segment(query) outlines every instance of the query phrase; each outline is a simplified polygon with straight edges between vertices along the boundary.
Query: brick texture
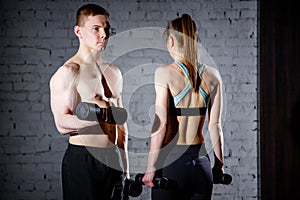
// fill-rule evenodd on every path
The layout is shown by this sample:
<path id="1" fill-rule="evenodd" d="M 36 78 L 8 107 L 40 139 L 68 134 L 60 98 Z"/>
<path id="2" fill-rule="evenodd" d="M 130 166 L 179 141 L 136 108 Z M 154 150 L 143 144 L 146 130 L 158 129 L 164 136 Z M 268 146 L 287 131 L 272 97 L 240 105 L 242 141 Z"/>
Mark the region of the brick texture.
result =
<path id="1" fill-rule="evenodd" d="M 258 199 L 258 193 L 258 164 L 257 130 L 258 124 L 257 111 L 258 107 L 257 100 L 257 2 L 253 0 L 149 0 L 135 0 L 129 1 L 115 0 L 105 1 L 96 1 L 110 12 L 110 21 L 112 28 L 112 41 L 122 40 L 124 51 L 121 55 L 116 48 L 107 49 L 107 58 L 120 68 L 124 78 L 124 104 L 129 113 L 128 123 L 130 135 L 129 140 L 130 162 L 132 174 L 145 171 L 151 125 L 153 118 L 154 93 L 153 78 L 155 67 L 173 62 L 165 49 L 158 47 L 161 40 L 158 32 L 145 31 L 139 34 L 137 28 L 154 27 L 152 30 L 165 28 L 168 21 L 184 13 L 189 13 L 198 24 L 200 43 L 212 60 L 206 60 L 219 69 L 223 80 L 225 97 L 223 117 L 225 171 L 233 175 L 233 182 L 230 186 L 214 185 L 213 200 Z M 0 2 L 0 45 L 0 93 L 0 127 L 0 199 L 6 200 L 17 199 L 62 199 L 60 169 L 62 159 L 69 137 L 60 135 L 55 127 L 49 103 L 49 80 L 51 76 L 64 61 L 74 54 L 78 46 L 78 42 L 73 32 L 75 13 L 79 6 L 90 1 L 78 0 L 74 1 L 50 0 L 12 0 Z M 134 199 L 150 200 L 150 191 L 145 186 L 142 195 Z M 126 39 L 122 38 L 122 34 L 129 34 L 125 38 L 134 39 L 137 49 L 130 45 L 126 46 Z M 144 37 L 153 38 L 157 37 L 158 41 L 145 41 Z M 205 136 L 208 140 L 208 132 L 204 130 Z"/>

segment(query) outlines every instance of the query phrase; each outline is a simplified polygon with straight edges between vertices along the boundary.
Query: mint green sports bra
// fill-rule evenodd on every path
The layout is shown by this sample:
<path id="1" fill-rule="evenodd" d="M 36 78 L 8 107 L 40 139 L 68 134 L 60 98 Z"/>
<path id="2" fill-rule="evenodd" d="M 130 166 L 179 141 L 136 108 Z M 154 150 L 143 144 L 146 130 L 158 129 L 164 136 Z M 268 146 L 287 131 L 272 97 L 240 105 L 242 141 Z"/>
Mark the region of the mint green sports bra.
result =
<path id="1" fill-rule="evenodd" d="M 180 101 L 184 98 L 191 88 L 190 78 L 189 77 L 189 73 L 185 65 L 181 62 L 177 61 L 178 62 L 175 62 L 181 69 L 184 73 L 188 81 L 186 86 L 180 93 L 173 97 L 174 99 L 174 103 L 175 107 L 177 106 Z M 209 96 L 204 90 L 200 85 L 198 90 L 204 102 L 204 107 L 207 107 L 208 102 L 209 98 Z M 200 68 L 199 66 L 198 70 L 199 75 L 200 77 L 203 71 L 204 65 L 202 64 L 200 64 Z"/>

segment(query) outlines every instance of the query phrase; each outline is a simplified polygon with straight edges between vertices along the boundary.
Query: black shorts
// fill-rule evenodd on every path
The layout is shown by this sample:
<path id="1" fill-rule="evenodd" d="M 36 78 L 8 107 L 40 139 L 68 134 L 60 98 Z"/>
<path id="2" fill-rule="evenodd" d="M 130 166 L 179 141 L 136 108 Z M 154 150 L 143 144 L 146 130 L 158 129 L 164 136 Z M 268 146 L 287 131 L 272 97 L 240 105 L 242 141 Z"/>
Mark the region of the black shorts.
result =
<path id="1" fill-rule="evenodd" d="M 62 163 L 62 177 L 63 199 L 66 200 L 88 200 L 111 199 L 113 189 L 116 183 L 120 181 L 120 178 L 123 172 L 121 159 L 118 147 L 104 148 L 86 147 L 84 146 L 69 144 L 64 156 Z"/>
<path id="2" fill-rule="evenodd" d="M 203 200 L 210 200 L 212 194 L 213 180 L 211 166 L 210 162 L 209 157 L 206 152 L 204 144 L 200 145 L 176 145 L 171 151 L 167 157 L 165 163 L 169 164 L 161 170 L 161 176 L 165 177 L 171 180 L 176 182 L 176 187 L 171 189 L 166 189 L 152 188 L 152 200 L 188 200 L 192 199 Z"/>

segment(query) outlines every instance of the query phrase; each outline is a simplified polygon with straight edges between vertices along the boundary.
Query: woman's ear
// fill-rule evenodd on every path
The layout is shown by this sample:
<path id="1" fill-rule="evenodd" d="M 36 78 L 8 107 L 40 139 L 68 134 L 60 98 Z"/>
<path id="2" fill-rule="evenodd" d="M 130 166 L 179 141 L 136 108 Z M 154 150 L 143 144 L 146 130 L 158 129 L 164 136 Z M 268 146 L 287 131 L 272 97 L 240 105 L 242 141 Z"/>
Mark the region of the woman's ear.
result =
<path id="1" fill-rule="evenodd" d="M 171 34 L 170 36 L 169 34 L 168 41 L 170 45 L 170 47 L 174 47 L 174 41 L 175 43 L 174 38 Z"/>
<path id="2" fill-rule="evenodd" d="M 78 38 L 82 38 L 82 35 L 80 27 L 76 25 L 74 28 L 74 32 L 75 34 Z"/>

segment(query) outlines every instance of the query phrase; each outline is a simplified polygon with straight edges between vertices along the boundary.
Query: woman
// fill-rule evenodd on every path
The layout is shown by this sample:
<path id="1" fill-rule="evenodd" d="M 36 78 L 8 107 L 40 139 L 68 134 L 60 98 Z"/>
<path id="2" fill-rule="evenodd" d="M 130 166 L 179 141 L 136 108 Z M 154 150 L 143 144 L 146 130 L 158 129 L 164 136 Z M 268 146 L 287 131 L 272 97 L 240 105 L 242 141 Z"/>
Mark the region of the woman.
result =
<path id="1" fill-rule="evenodd" d="M 182 200 L 189 199 L 211 199 L 213 182 L 212 171 L 209 157 L 205 149 L 204 142 L 204 137 L 202 131 L 206 115 L 208 112 L 208 126 L 214 153 L 214 164 L 213 168 L 216 172 L 223 173 L 223 165 L 224 161 L 223 152 L 223 135 L 221 125 L 222 97 L 222 83 L 220 75 L 217 69 L 198 63 L 197 35 L 197 31 L 195 23 L 188 14 L 184 14 L 180 17 L 175 19 L 169 23 L 165 32 L 167 37 L 167 48 L 174 61 L 172 64 L 157 68 L 155 75 L 156 105 L 155 118 L 152 130 L 151 139 L 150 151 L 148 159 L 147 171 L 143 177 L 143 181 L 147 186 L 152 187 L 152 199 L 178 199 Z M 168 189 L 161 189 L 154 186 L 154 181 L 158 171 L 161 158 L 165 155 L 166 150 L 168 155 L 163 160 L 164 164 L 161 176 L 173 180 L 176 184 L 172 187 Z"/>

